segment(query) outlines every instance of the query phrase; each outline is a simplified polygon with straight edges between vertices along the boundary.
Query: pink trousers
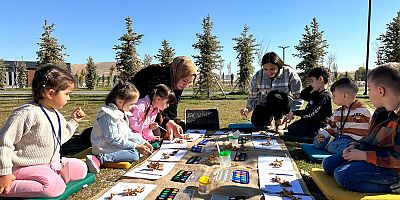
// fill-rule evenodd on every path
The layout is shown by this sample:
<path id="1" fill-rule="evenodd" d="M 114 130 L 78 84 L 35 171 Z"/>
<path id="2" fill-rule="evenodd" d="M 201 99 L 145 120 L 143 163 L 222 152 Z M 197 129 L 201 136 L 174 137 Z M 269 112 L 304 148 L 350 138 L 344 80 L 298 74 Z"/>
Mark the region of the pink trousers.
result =
<path id="1" fill-rule="evenodd" d="M 13 168 L 13 173 L 16 177 L 16 180 L 12 182 L 10 194 L 4 196 L 11 197 L 46 197 L 46 198 L 59 196 L 65 191 L 66 185 L 69 181 L 73 181 L 82 179 L 86 177 L 87 171 L 87 167 L 84 161 L 74 158 L 62 158 L 62 164 L 46 164 L 22 167 L 17 167 Z"/>

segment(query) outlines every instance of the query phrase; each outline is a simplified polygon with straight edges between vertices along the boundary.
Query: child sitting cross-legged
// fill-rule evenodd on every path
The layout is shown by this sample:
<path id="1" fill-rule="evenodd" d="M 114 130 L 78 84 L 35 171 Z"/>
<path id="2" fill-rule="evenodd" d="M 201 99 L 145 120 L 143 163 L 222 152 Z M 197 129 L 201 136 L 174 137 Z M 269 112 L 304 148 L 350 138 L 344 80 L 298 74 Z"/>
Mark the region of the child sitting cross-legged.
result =
<path id="1" fill-rule="evenodd" d="M 341 78 L 332 84 L 331 91 L 333 94 L 333 102 L 341 108 L 336 109 L 334 113 L 328 121 L 329 125 L 328 129 L 321 129 L 318 134 L 314 139 L 314 147 L 321 149 L 325 149 L 329 152 L 334 153 L 341 154 L 346 146 L 351 142 L 358 141 L 363 137 L 367 136 L 369 122 L 372 114 L 367 105 L 356 99 L 358 88 L 356 84 L 349 78 Z"/>
<path id="2" fill-rule="evenodd" d="M 92 151 L 93 155 L 87 155 L 86 160 L 90 172 L 97 173 L 100 171 L 100 165 L 107 162 L 121 162 L 125 161 L 130 162 L 139 160 L 141 154 L 145 155 L 150 154 L 153 150 L 152 146 L 138 134 L 134 134 L 129 127 L 128 121 L 129 110 L 131 110 L 137 101 L 139 96 L 139 92 L 134 85 L 128 82 L 120 82 L 115 85 L 106 98 L 106 105 L 101 108 L 95 119 L 91 135 Z"/>
<path id="3" fill-rule="evenodd" d="M 377 108 L 372 117 L 368 131 L 368 136 L 359 141 L 354 142 L 348 145 L 343 151 L 343 155 L 337 154 L 328 157 L 323 160 L 323 167 L 326 173 L 333 176 L 338 184 L 347 189 L 358 192 L 373 193 L 400 193 L 400 127 L 399 129 L 400 116 L 397 114 L 400 108 L 400 63 L 389 63 L 373 69 L 368 76 L 369 97 L 373 105 Z"/>

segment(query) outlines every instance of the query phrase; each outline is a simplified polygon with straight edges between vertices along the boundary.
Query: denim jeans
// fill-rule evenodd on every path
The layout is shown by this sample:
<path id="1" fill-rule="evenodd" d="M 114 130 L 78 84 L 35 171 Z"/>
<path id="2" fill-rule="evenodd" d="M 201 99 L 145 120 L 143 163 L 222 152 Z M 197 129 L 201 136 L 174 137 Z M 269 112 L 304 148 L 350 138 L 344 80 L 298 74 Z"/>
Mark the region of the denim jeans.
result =
<path id="1" fill-rule="evenodd" d="M 322 164 L 324 169 L 326 173 L 332 176 L 333 175 L 337 183 L 344 188 L 354 191 L 359 192 L 387 193 L 391 193 L 390 185 L 399 182 L 400 178 L 399 174 L 395 171 L 388 168 L 379 167 L 368 163 L 364 161 L 355 161 L 349 162 L 343 158 L 341 154 L 336 154 L 331 156 L 324 159 Z"/>
<path id="2" fill-rule="evenodd" d="M 127 162 L 131 162 L 139 160 L 140 156 L 138 151 L 136 149 L 132 149 L 130 150 L 122 150 L 110 153 L 100 154 L 100 160 L 101 164 L 111 162 L 122 162 L 126 161 Z"/>
<path id="3" fill-rule="evenodd" d="M 346 148 L 348 144 L 355 141 L 354 139 L 348 136 L 341 136 L 337 135 L 333 141 L 327 144 L 326 149 L 328 152 L 338 154 L 342 154 L 344 149 Z"/>

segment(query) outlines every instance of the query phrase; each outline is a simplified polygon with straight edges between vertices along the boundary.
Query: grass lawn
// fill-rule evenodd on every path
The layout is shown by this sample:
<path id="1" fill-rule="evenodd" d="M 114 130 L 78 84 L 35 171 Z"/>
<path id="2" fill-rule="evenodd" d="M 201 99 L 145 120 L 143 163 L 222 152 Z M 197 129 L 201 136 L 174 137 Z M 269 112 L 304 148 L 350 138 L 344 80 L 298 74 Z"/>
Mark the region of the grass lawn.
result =
<path id="1" fill-rule="evenodd" d="M 207 108 L 219 108 L 220 128 L 226 128 L 229 123 L 234 122 L 242 122 L 250 120 L 240 116 L 239 112 L 240 108 L 244 107 L 246 103 L 246 96 L 242 95 L 228 95 L 227 99 L 220 96 L 211 99 L 207 99 L 187 97 L 183 97 L 179 105 L 178 116 L 179 118 L 184 119 L 184 113 L 185 109 Z M 72 95 L 71 99 L 67 105 L 60 112 L 68 119 L 72 111 L 77 107 L 81 107 L 87 115 L 86 119 L 81 124 L 77 131 L 80 132 L 86 128 L 92 126 L 92 122 L 98 110 L 104 103 L 105 95 Z M 85 199 L 89 199 L 97 194 L 104 188 L 114 185 L 117 180 L 124 174 L 126 170 L 116 169 L 103 169 L 99 174 L 95 183 L 71 196 L 69 199 L 78 200 Z M 315 185 L 308 173 L 314 167 L 321 167 L 321 165 L 308 162 L 300 148 L 300 144 L 295 142 L 285 142 L 303 177 L 311 193 L 315 199 L 325 199 L 325 198 Z M 0 95 L 0 113 L 4 116 L 0 118 L 1 127 L 4 124 L 8 117 L 14 109 L 30 100 L 30 95 L 18 95 L 18 97 L 7 95 Z M 368 98 L 359 98 L 364 101 L 372 108 L 372 106 Z"/>

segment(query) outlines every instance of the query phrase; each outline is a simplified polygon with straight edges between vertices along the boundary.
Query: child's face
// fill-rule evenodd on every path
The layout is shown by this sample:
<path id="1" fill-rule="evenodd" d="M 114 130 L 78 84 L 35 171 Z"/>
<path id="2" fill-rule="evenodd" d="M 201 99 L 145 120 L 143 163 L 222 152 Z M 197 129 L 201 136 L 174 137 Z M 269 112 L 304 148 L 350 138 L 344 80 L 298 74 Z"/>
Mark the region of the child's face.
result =
<path id="1" fill-rule="evenodd" d="M 332 94 L 332 99 L 334 103 L 338 106 L 340 106 L 345 105 L 346 93 L 340 90 L 337 90 L 336 88 Z"/>
<path id="2" fill-rule="evenodd" d="M 117 97 L 116 102 L 118 109 L 126 112 L 130 111 L 135 105 L 138 99 L 137 96 L 136 98 L 128 100 L 123 100 L 118 98 Z"/>
<path id="3" fill-rule="evenodd" d="M 164 110 L 169 107 L 168 99 L 164 99 L 160 97 L 156 96 L 153 101 L 152 105 L 154 106 L 152 107 L 157 107 L 158 109 L 162 111 L 163 110 Z"/>
<path id="4" fill-rule="evenodd" d="M 61 109 L 67 102 L 69 99 L 70 101 L 70 95 L 74 89 L 74 85 L 73 83 L 69 83 L 66 89 L 56 92 L 52 89 L 47 90 L 45 94 L 44 100 L 43 100 L 42 104 L 47 108 Z"/>
<path id="5" fill-rule="evenodd" d="M 324 82 L 323 78 L 321 77 L 318 78 L 314 77 L 310 77 L 309 80 L 311 87 L 312 85 L 313 91 L 319 91 L 324 88 L 325 83 Z"/>
<path id="6" fill-rule="evenodd" d="M 371 103 L 377 108 L 383 107 L 380 92 L 380 87 L 379 87 L 373 82 L 369 80 L 368 81 L 368 93 Z"/>

